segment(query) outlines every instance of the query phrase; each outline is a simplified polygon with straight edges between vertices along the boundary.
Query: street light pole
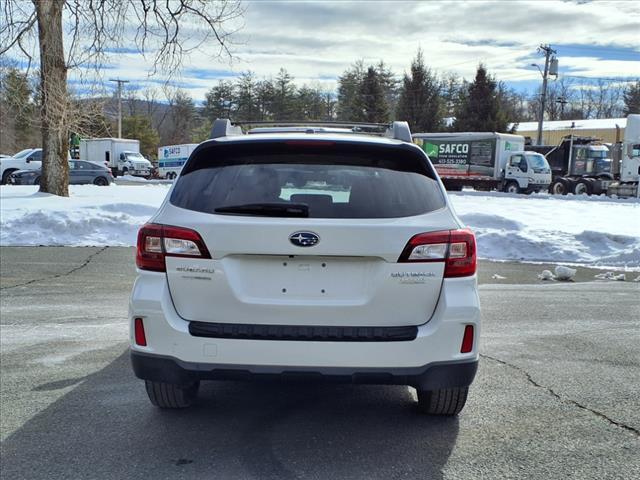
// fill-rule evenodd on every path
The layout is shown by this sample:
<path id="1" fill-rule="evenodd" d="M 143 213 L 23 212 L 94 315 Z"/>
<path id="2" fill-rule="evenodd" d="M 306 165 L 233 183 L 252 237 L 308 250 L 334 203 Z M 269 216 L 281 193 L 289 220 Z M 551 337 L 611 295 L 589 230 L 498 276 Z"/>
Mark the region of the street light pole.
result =
<path id="1" fill-rule="evenodd" d="M 118 138 L 122 138 L 122 85 L 129 82 L 128 80 L 114 79 L 110 79 L 109 81 L 118 83 L 117 89 L 118 109 Z"/>
<path id="2" fill-rule="evenodd" d="M 541 97 L 541 102 L 538 121 L 537 144 L 540 145 L 542 144 L 542 139 L 543 119 L 545 110 L 547 90 L 547 85 L 551 55 L 557 53 L 548 45 L 540 45 L 539 50 L 544 51 L 545 53 L 545 63 L 544 72 L 542 73 L 543 81 Z M 557 69 L 554 73 L 557 75 Z"/>

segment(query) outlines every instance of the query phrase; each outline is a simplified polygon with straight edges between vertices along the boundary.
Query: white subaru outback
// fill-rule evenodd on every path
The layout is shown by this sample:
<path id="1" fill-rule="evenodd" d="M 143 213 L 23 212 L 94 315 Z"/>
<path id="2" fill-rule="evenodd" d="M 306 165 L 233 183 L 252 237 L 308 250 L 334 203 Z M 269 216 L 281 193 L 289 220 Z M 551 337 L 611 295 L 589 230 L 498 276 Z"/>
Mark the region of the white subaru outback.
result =
<path id="1" fill-rule="evenodd" d="M 454 416 L 462 410 L 477 369 L 480 309 L 477 291 L 475 237 L 454 214 L 441 181 L 425 153 L 411 141 L 407 123 L 395 121 L 389 138 L 311 127 L 303 131 L 270 129 L 269 133 L 242 134 L 226 120 L 216 120 L 211 139 L 197 146 L 158 212 L 139 230 L 136 261 L 138 274 L 130 300 L 131 354 L 134 373 L 144 381 L 151 403 L 162 408 L 183 408 L 193 403 L 201 380 L 304 377 L 372 384 L 397 384 L 415 387 L 421 412 Z"/>

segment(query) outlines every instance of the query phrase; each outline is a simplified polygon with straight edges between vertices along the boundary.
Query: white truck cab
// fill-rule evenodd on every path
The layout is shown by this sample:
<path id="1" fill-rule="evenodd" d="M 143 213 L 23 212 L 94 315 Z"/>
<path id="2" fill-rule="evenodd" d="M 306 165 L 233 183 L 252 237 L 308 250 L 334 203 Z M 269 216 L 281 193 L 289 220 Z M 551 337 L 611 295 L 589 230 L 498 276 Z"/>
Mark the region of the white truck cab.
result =
<path id="1" fill-rule="evenodd" d="M 152 165 L 142 154 L 136 151 L 122 151 L 119 156 L 118 161 L 118 169 L 123 175 L 146 176 L 150 175 Z"/>
<path id="2" fill-rule="evenodd" d="M 505 166 L 504 175 L 504 191 L 510 193 L 516 193 L 546 190 L 552 179 L 550 166 L 544 156 L 538 153 L 529 151 L 518 151 L 511 154 Z"/>

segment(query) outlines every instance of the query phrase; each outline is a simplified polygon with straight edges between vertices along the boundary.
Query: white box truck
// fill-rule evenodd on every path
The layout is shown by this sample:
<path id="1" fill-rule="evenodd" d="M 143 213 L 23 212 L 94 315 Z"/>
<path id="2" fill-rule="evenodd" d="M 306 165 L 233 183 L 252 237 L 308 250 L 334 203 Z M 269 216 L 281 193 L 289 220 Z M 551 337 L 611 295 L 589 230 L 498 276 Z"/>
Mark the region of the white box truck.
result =
<path id="1" fill-rule="evenodd" d="M 180 145 L 175 145 L 163 146 L 158 148 L 158 173 L 161 178 L 174 179 L 178 176 L 184 165 L 193 151 L 199 144 L 182 144 Z"/>
<path id="2" fill-rule="evenodd" d="M 546 191 L 551 183 L 551 170 L 547 161 L 541 154 L 524 150 L 525 141 L 524 136 L 491 132 L 462 132 L 458 133 L 413 133 L 414 142 L 424 149 L 448 190 L 460 190 L 466 186 L 479 190 L 490 190 L 495 189 L 511 193 L 525 193 Z"/>
<path id="3" fill-rule="evenodd" d="M 150 176 L 152 166 L 150 162 L 141 155 L 140 150 L 140 144 L 139 140 L 132 139 L 112 138 L 96 138 L 94 139 L 82 139 L 80 142 L 80 158 L 86 160 L 98 163 L 103 163 L 111 168 L 114 176 L 123 175 L 131 175 L 145 177 Z"/>

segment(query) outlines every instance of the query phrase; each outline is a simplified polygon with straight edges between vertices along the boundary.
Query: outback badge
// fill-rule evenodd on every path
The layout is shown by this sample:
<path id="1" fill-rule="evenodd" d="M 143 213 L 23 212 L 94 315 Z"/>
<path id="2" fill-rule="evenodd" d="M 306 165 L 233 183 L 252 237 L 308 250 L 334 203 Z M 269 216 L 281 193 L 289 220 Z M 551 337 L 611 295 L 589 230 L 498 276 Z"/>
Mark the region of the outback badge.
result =
<path id="1" fill-rule="evenodd" d="M 289 241 L 294 245 L 301 247 L 310 247 L 316 245 L 320 241 L 320 237 L 316 234 L 312 232 L 306 231 L 300 231 L 292 233 L 289 237 Z"/>

